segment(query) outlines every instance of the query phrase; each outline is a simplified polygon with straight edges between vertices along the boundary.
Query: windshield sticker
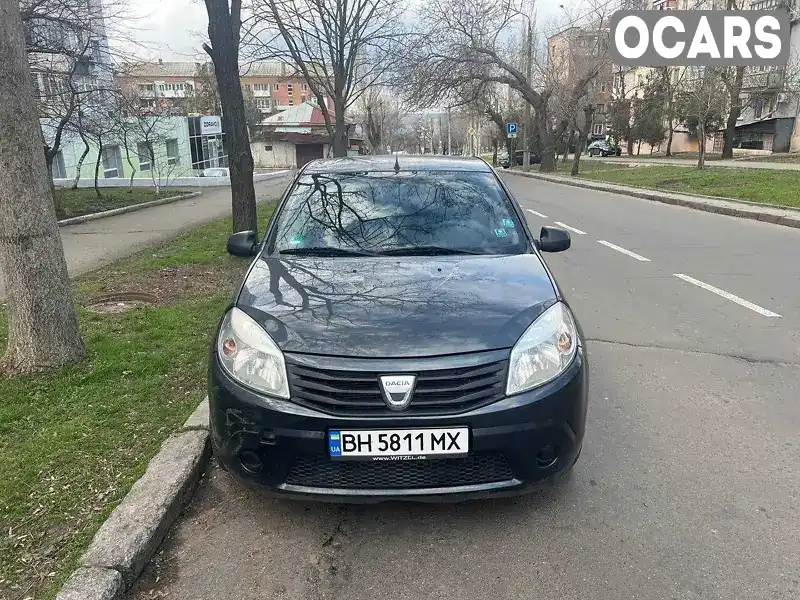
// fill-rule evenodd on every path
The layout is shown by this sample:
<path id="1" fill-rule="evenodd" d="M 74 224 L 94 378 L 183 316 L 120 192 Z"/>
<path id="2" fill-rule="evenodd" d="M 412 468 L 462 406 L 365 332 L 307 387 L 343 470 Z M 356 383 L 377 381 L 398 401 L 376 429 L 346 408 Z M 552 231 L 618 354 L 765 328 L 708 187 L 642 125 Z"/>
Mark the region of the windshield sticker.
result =
<path id="1" fill-rule="evenodd" d="M 289 241 L 290 245 L 298 245 L 303 243 L 304 239 L 303 235 L 300 233 L 296 233 Z"/>
<path id="2" fill-rule="evenodd" d="M 494 232 L 497 238 L 507 238 L 508 236 L 506 229 L 495 229 Z"/>
<path id="3" fill-rule="evenodd" d="M 503 219 L 503 223 L 504 227 L 509 228 L 514 228 L 515 226 L 513 220 L 509 219 Z"/>

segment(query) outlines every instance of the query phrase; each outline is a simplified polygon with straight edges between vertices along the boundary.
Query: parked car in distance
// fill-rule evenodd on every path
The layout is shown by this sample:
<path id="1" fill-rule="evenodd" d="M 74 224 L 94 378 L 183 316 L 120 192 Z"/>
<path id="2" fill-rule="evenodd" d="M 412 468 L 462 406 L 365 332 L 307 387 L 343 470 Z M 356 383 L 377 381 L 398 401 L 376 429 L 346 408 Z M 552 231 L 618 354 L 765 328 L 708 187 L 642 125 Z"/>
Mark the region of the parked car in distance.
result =
<path id="1" fill-rule="evenodd" d="M 583 336 L 572 311 L 544 261 L 541 253 L 568 250 L 571 238 L 565 229 L 543 226 L 537 240 L 530 232 L 524 213 L 490 165 L 481 159 L 410 155 L 317 159 L 301 169 L 277 208 L 261 242 L 251 230 L 233 234 L 227 244 L 232 255 L 255 258 L 221 320 L 212 344 L 208 383 L 213 448 L 222 465 L 244 484 L 263 487 L 277 495 L 346 501 L 459 499 L 526 492 L 569 471 L 578 459 L 585 430 L 588 367 Z"/>
<path id="2" fill-rule="evenodd" d="M 215 167 L 217 168 L 209 168 L 205 169 L 201 172 L 200 176 L 205 177 L 227 177 L 231 176 L 228 168 Z"/>
<path id="3" fill-rule="evenodd" d="M 524 150 L 517 150 L 515 153 L 515 166 L 522 166 L 524 162 Z M 531 151 L 529 160 L 532 165 L 541 163 L 541 156 L 539 152 Z M 511 165 L 508 155 L 505 155 L 500 165 L 504 168 L 509 168 Z"/>
<path id="4" fill-rule="evenodd" d="M 622 151 L 620 146 L 616 144 L 611 144 L 605 140 L 597 140 L 589 145 L 587 149 L 589 156 L 600 156 L 604 157 L 611 156 L 621 156 Z"/>

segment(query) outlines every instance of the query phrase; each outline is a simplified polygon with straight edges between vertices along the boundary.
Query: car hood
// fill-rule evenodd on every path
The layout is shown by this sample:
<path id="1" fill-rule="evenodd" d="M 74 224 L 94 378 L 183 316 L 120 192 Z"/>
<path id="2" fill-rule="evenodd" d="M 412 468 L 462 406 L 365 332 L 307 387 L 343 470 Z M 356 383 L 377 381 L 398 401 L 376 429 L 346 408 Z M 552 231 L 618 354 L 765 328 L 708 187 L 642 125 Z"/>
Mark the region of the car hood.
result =
<path id="1" fill-rule="evenodd" d="M 263 257 L 257 259 L 242 286 L 236 305 L 260 323 L 284 351 L 291 352 L 358 357 L 418 357 L 510 348 L 530 324 L 556 300 L 554 287 L 539 257 L 534 254 L 512 256 L 392 257 L 279 258 Z"/>

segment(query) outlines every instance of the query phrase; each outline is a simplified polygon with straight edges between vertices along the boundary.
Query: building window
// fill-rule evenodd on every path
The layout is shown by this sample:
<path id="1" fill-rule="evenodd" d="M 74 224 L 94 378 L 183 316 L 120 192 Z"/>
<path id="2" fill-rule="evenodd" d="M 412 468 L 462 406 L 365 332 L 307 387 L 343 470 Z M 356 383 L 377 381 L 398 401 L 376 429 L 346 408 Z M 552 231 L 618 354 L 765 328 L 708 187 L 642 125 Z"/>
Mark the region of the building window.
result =
<path id="1" fill-rule="evenodd" d="M 596 109 L 598 113 L 603 114 L 605 113 L 605 104 L 601 103 L 599 104 L 597 104 L 597 108 Z"/>
<path id="2" fill-rule="evenodd" d="M 288 85 L 287 83 L 287 94 L 290 96 L 288 97 L 292 97 L 293 93 L 293 84 L 289 83 Z"/>
<path id="3" fill-rule="evenodd" d="M 53 177 L 56 179 L 64 179 L 67 177 L 66 172 L 64 159 L 62 151 L 58 151 L 53 161 Z"/>
<path id="4" fill-rule="evenodd" d="M 593 134 L 596 135 L 602 135 L 603 133 L 603 125 L 602 123 L 598 123 L 593 125 Z"/>
<path id="5" fill-rule="evenodd" d="M 288 100 L 288 104 L 289 106 L 293 106 L 294 104 L 294 98 L 291 96 L 289 96 Z"/>
<path id="6" fill-rule="evenodd" d="M 123 172 L 120 147 L 117 145 L 104 147 L 102 149 L 102 158 L 104 173 L 104 178 L 114 178 L 121 177 Z"/>
<path id="7" fill-rule="evenodd" d="M 147 142 L 138 142 L 137 145 L 137 152 L 139 160 L 139 171 L 144 172 L 150 171 L 152 167 L 150 154 Z"/>
<path id="8" fill-rule="evenodd" d="M 606 82 L 601 82 L 600 85 L 600 91 L 601 93 L 605 93 L 607 87 Z"/>
<path id="9" fill-rule="evenodd" d="M 271 152 L 272 150 L 273 152 L 273 146 L 271 145 L 265 145 L 264 147 L 265 151 Z"/>
<path id="10" fill-rule="evenodd" d="M 302 83 L 301 86 L 301 90 L 303 91 L 307 91 L 308 87 L 309 86 L 305 83 Z"/>
<path id="11" fill-rule="evenodd" d="M 255 101 L 257 108 L 263 111 L 269 111 L 271 106 L 269 98 L 256 98 Z"/>
<path id="12" fill-rule="evenodd" d="M 253 84 L 253 90 L 256 91 L 266 92 L 270 91 L 270 85 L 268 84 Z"/>
<path id="13" fill-rule="evenodd" d="M 272 110 L 276 110 L 278 106 L 278 102 L 277 99 L 272 99 L 271 102 L 271 106 Z"/>
<path id="14" fill-rule="evenodd" d="M 175 165 L 180 164 L 180 160 L 178 148 L 178 139 L 167 139 L 166 142 L 166 147 L 167 161 L 168 165 Z"/>
<path id="15" fill-rule="evenodd" d="M 271 85 L 273 86 L 272 87 L 273 91 L 278 91 L 280 86 L 280 84 L 279 83 L 275 83 Z"/>

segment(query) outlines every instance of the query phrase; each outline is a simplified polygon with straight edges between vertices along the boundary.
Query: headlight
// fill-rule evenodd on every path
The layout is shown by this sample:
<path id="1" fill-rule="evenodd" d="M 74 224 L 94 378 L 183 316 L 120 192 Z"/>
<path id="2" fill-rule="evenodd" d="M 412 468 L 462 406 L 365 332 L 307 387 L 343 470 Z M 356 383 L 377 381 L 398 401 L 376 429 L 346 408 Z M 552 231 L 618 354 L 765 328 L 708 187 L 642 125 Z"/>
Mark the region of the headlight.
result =
<path id="1" fill-rule="evenodd" d="M 224 368 L 234 379 L 247 386 L 270 395 L 288 399 L 289 394 L 287 377 L 283 354 L 267 332 L 245 313 L 234 306 L 225 316 L 217 340 L 217 349 L 220 360 Z"/>
<path id="2" fill-rule="evenodd" d="M 506 395 L 516 394 L 544 384 L 558 376 L 568 367 L 575 355 L 577 347 L 577 332 L 574 320 L 567 306 L 560 302 L 547 309 L 533 324 L 528 327 L 511 351 Z"/>

